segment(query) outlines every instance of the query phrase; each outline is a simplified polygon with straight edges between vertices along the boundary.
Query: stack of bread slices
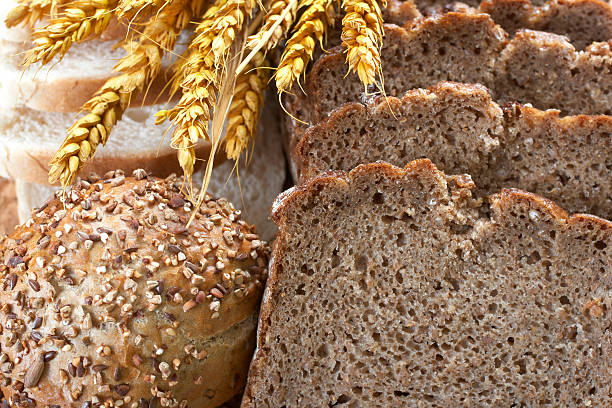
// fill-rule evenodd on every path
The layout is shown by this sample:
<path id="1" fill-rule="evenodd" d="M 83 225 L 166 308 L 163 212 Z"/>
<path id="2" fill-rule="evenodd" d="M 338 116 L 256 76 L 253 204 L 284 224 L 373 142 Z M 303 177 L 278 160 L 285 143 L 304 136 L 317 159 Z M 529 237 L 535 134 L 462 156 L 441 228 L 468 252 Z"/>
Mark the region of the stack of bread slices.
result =
<path id="1" fill-rule="evenodd" d="M 278 197 L 272 212 L 279 229 L 259 324 L 258 343 L 242 407 L 338 406 L 491 407 L 606 407 L 612 405 L 612 116 L 612 14 L 609 4 L 596 0 L 552 0 L 543 4 L 522 0 L 486 0 L 480 3 L 446 5 L 437 1 L 416 1 L 420 14 L 401 25 L 386 24 L 382 58 L 386 98 L 365 89 L 354 74 L 346 75 L 342 47 L 333 48 L 315 61 L 301 91 L 286 95 L 285 142 L 296 187 Z"/>
<path id="2" fill-rule="evenodd" d="M 0 176 L 14 181 L 21 222 L 29 217 L 31 208 L 41 205 L 58 188 L 47 183 L 48 164 L 65 137 L 66 131 L 79 116 L 81 107 L 113 73 L 113 67 L 125 53 L 122 48 L 113 46 L 126 35 L 126 23 L 114 21 L 102 37 L 72 46 L 70 51 L 61 61 L 56 60 L 43 67 L 34 65 L 25 70 L 21 64 L 26 50 L 31 47 L 30 30 L 22 27 L 7 29 L 4 25 L 5 15 L 17 4 L 13 1 L 3 1 L 0 7 L 0 96 L 0 155 Z M 131 101 L 130 107 L 114 128 L 108 143 L 97 150 L 95 158 L 82 170 L 86 176 L 92 171 L 100 175 L 118 168 L 128 173 L 137 168 L 143 168 L 155 175 L 163 177 L 173 172 L 180 173 L 175 150 L 170 147 L 168 126 L 155 126 L 153 114 L 167 106 L 169 94 L 167 85 L 171 75 L 167 70 L 185 47 L 189 37 L 185 36 L 179 43 L 173 55 L 165 60 L 161 73 L 147 90 Z M 218 165 L 211 183 L 211 193 L 226 197 L 240 207 L 245 203 L 243 210 L 267 240 L 273 236 L 275 228 L 269 217 L 269 204 L 281 190 L 285 181 L 285 167 L 276 116 L 276 111 L 272 109 L 262 114 L 254 156 L 248 166 L 243 165 L 238 169 L 239 181 L 232 163 L 225 162 Z M 210 145 L 201 142 L 197 149 L 198 158 L 207 158 Z M 195 174 L 194 181 L 199 182 L 202 174 Z M 11 185 L 7 184 L 7 195 L 11 194 Z"/>

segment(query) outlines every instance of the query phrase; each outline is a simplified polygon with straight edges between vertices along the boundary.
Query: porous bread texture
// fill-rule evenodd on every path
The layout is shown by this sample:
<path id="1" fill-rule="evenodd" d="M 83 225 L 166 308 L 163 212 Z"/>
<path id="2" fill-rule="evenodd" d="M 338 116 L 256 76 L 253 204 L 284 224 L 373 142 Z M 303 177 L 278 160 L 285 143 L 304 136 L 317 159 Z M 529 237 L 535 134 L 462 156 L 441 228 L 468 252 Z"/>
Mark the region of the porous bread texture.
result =
<path id="1" fill-rule="evenodd" d="M 105 406 L 216 407 L 242 390 L 254 342 L 257 311 L 267 272 L 268 251 L 266 245 L 241 218 L 240 212 L 224 199 L 208 197 L 189 225 L 191 207 L 182 194 L 183 180 L 172 176 L 164 180 L 146 176 L 146 171 L 138 170 L 129 178 L 119 171 L 77 183 L 63 201 L 53 199 L 43 205 L 32 219 L 17 228 L 0 245 L 0 322 L 4 330 L 0 339 L 3 363 L 0 386 L 12 407 L 44 407 Z"/>
<path id="2" fill-rule="evenodd" d="M 512 36 L 520 29 L 529 29 L 553 33 L 566 36 L 570 42 L 576 49 L 581 50 L 594 42 L 606 41 L 612 39 L 612 8 L 609 3 L 598 0 L 550 0 L 539 6 L 534 5 L 530 0 L 484 0 L 475 8 L 460 2 L 454 2 L 434 10 L 432 14 L 454 11 L 468 13 L 485 13 L 490 15 L 493 20 Z"/>
<path id="3" fill-rule="evenodd" d="M 382 160 L 401 167 L 418 158 L 428 157 L 443 171 L 453 174 L 470 173 L 482 194 L 492 194 L 506 187 L 514 187 L 545 196 L 572 212 L 585 212 L 612 220 L 612 116 L 571 116 L 560 118 L 558 110 L 543 111 L 518 104 L 507 105 L 503 109 L 493 101 L 487 89 L 482 86 L 442 82 L 425 90 L 419 89 L 409 91 L 400 98 L 381 98 L 365 106 L 357 103 L 346 104 L 332 112 L 329 118 L 308 129 L 297 147 L 294 159 L 301 170 L 300 179 L 305 181 L 327 170 L 350 170 L 358 165 Z"/>
<path id="4" fill-rule="evenodd" d="M 48 164 L 64 139 L 68 128 L 73 124 L 78 115 L 74 113 L 44 112 L 22 107 L 14 107 L 0 110 L 0 176 L 46 185 L 48 177 Z M 81 174 L 87 174 L 93 170 L 100 174 L 119 168 L 129 171 L 144 167 L 162 177 L 180 170 L 176 157 L 176 151 L 170 147 L 167 126 L 155 126 L 154 114 L 165 107 L 165 103 L 156 105 L 129 108 L 113 129 L 106 145 L 99 147 L 94 158 L 85 165 Z M 206 157 L 211 145 L 202 141 L 198 146 L 199 155 Z"/>
<path id="5" fill-rule="evenodd" d="M 612 8 L 609 3 L 598 0 L 550 0 L 539 7 L 535 6 L 528 0 L 484 0 L 478 8 L 479 12 L 490 14 L 494 21 L 512 35 L 518 30 L 524 28 L 554 33 L 567 36 L 569 40 L 577 49 L 582 50 L 593 42 L 606 41 L 612 39 Z"/>
<path id="6" fill-rule="evenodd" d="M 280 197 L 274 217 L 280 227 L 260 315 L 257 349 L 250 371 L 242 407 L 397 407 L 404 406 L 435 407 L 470 406 L 487 407 L 603 407 L 611 404 L 612 334 L 610 327 L 612 308 L 612 224 L 591 215 L 569 215 L 548 200 L 519 190 L 505 190 L 486 199 L 472 197 L 470 176 L 445 176 L 427 160 L 418 160 L 401 169 L 384 163 L 363 165 L 348 173 L 330 172 Z"/>
<path id="7" fill-rule="evenodd" d="M 610 42 L 593 43 L 583 51 L 577 52 L 571 44 L 563 37 L 553 34 L 527 30 L 521 30 L 502 52 L 496 62 L 496 80 L 492 89 L 495 99 L 503 103 L 515 101 L 532 104 L 541 109 L 559 109 L 564 115 L 579 114 L 612 114 L 612 51 Z"/>
<path id="8" fill-rule="evenodd" d="M 275 102 L 270 97 L 262 112 L 253 151 L 249 161 L 241 159 L 237 170 L 233 161 L 220 161 L 214 168 L 208 191 L 215 196 L 226 198 L 235 205 L 256 228 L 259 235 L 266 240 L 272 240 L 277 230 L 276 226 L 270 219 L 270 205 L 282 190 L 286 180 L 286 163 L 283 151 Z M 142 118 L 147 118 L 145 124 L 138 122 L 126 127 L 120 123 L 115 127 L 107 145 L 100 148 L 91 167 L 97 171 L 122 159 L 123 166 L 143 166 L 149 170 L 155 168 L 154 175 L 166 175 L 170 171 L 180 171 L 176 157 L 176 151 L 167 147 L 168 141 L 163 136 L 164 126 L 153 126 L 152 112 L 141 112 Z M 32 208 L 37 207 L 49 198 L 58 188 L 37 182 L 27 182 L 17 178 L 16 185 L 19 207 L 19 219 L 24 223 L 30 216 Z M 46 165 L 60 138 L 58 134 L 41 162 Z M 199 187 L 203 177 L 204 168 L 201 166 L 193 175 L 194 184 Z M 198 157 L 205 160 L 208 156 L 208 148 L 201 147 L 198 152 Z M 131 109 L 129 109 L 126 125 L 130 124 Z M 126 152 L 127 148 L 136 149 L 132 155 Z M 46 124 L 45 129 L 57 129 Z M 21 143 L 21 149 L 29 145 Z M 162 145 L 158 156 L 156 150 Z M 224 156 L 222 151 L 218 156 Z M 47 177 L 45 172 L 41 177 Z M 209 144 L 199 142 L 205 146 Z M 13 155 L 18 148 L 14 148 Z"/>
<path id="9" fill-rule="evenodd" d="M 593 43 L 583 51 L 578 51 L 563 37 L 548 33 L 526 30 L 519 31 L 509 43 L 506 34 L 487 14 L 449 12 L 415 20 L 402 27 L 385 25 L 385 43 L 381 52 L 386 95 L 398 96 L 411 89 L 429 87 L 443 80 L 483 84 L 491 90 L 494 100 L 502 104 L 513 102 L 528 103 L 540 109 L 559 109 L 562 114 L 609 114 L 612 103 L 610 76 L 612 69 L 612 51 L 608 42 Z M 348 102 L 365 102 L 368 98 L 356 75 L 346 75 L 342 50 L 335 49 L 316 61 L 303 86 L 306 93 L 297 92 L 285 98 L 284 105 L 290 113 L 284 122 L 287 150 L 293 152 L 306 127 L 295 119 L 314 125 L 322 120 L 334 109 Z M 297 176 L 297 169 L 291 167 L 293 175 Z M 343 86 L 337 86 L 341 78 Z"/>
<path id="10" fill-rule="evenodd" d="M 437 12 L 441 9 L 448 6 L 450 4 L 464 4 L 470 7 L 475 8 L 480 7 L 484 3 L 492 0 L 467 0 L 461 1 L 439 0 L 415 0 L 418 8 L 428 14 L 433 14 Z M 530 1 L 528 0 L 524 0 L 529 2 L 533 6 L 541 6 L 545 4 L 555 4 L 553 3 L 560 0 L 534 0 Z M 581 0 L 565 0 L 570 2 L 572 1 L 576 2 Z M 521 11 L 517 7 L 517 12 Z M 520 4 L 517 2 L 517 6 Z M 592 0 L 585 0 L 590 1 Z"/>

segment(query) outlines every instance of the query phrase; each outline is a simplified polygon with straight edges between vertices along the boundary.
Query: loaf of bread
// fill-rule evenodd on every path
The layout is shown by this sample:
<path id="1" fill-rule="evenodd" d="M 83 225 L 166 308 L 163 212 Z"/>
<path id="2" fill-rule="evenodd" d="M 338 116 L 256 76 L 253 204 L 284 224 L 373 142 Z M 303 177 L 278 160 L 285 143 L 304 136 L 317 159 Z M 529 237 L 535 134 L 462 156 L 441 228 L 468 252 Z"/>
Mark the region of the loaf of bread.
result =
<path id="1" fill-rule="evenodd" d="M 483 84 L 491 90 L 494 100 L 502 104 L 512 102 L 529 103 L 540 109 L 558 109 L 564 114 L 609 114 L 612 100 L 612 51 L 608 42 L 594 43 L 579 53 L 564 37 L 548 33 L 526 30 L 519 31 L 511 41 L 507 42 L 507 34 L 486 14 L 449 12 L 415 20 L 402 27 L 385 25 L 385 43 L 381 53 L 386 92 L 388 96 L 399 96 L 411 89 L 429 87 L 443 80 Z M 346 75 L 344 64 L 345 56 L 341 48 L 336 48 L 316 61 L 304 84 L 305 93 L 296 92 L 285 99 L 285 106 L 293 116 L 310 124 L 316 124 L 337 107 L 348 102 L 363 101 L 366 96 L 357 75 Z M 289 116 L 285 121 L 288 149 L 292 152 L 306 127 Z M 342 86 L 337 85 L 342 78 Z"/>
<path id="2" fill-rule="evenodd" d="M 474 185 L 469 176 L 446 176 L 427 159 L 411 162 L 403 169 L 383 163 L 360 166 L 348 173 L 332 171 L 280 196 L 273 209 L 279 230 L 259 320 L 258 347 L 251 368 L 242 407 L 463 407 L 609 407 L 612 403 L 612 331 L 612 223 L 590 215 L 570 215 L 550 201 L 520 190 L 508 189 L 487 198 L 472 195 Z"/>
<path id="3" fill-rule="evenodd" d="M 12 408 L 23 407 L 216 407 L 242 391 L 254 345 L 258 307 L 267 272 L 268 251 L 266 245 L 241 218 L 241 213 L 225 200 L 209 197 L 195 214 L 181 192 L 183 179 L 171 177 L 164 180 L 150 177 L 142 170 L 136 170 L 133 177 L 126 177 L 118 170 L 103 177 L 79 182 L 68 193 L 64 202 L 54 198 L 44 204 L 30 221 L 20 226 L 0 243 L 0 295 L 1 353 L 0 387 Z"/>
<path id="4" fill-rule="evenodd" d="M 492 194 L 506 187 L 515 187 L 545 196 L 572 212 L 586 212 L 612 220 L 612 116 L 571 116 L 560 118 L 557 110 L 544 111 L 518 104 L 507 105 L 503 109 L 493 101 L 486 88 L 476 85 L 442 82 L 426 90 L 418 89 L 409 91 L 400 98 L 380 98 L 365 106 L 358 103 L 349 103 L 333 111 L 329 118 L 308 129 L 298 145 L 294 159 L 301 170 L 300 180 L 310 179 L 327 170 L 350 170 L 358 165 L 383 160 L 402 167 L 415 159 L 428 156 L 442 171 L 453 174 L 469 173 L 483 194 Z"/>

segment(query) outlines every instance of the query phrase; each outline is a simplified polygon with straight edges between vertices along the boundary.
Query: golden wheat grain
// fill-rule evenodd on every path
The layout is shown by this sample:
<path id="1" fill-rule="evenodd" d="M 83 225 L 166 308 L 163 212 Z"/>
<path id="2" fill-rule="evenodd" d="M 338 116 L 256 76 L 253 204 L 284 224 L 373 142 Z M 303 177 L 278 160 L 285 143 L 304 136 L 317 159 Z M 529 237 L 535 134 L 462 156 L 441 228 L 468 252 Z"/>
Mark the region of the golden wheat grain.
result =
<path id="1" fill-rule="evenodd" d="M 190 54 L 176 70 L 174 89 L 179 88 L 182 92 L 181 98 L 176 106 L 170 110 L 160 111 L 157 115 L 157 124 L 169 119 L 175 127 L 172 138 L 172 146 L 178 150 L 179 161 L 187 180 L 191 180 L 195 161 L 195 146 L 201 138 L 210 140 L 208 132 L 208 123 L 215 107 L 224 65 L 228 60 L 233 42 L 243 28 L 244 23 L 251 13 L 256 4 L 254 0 L 218 0 L 209 8 L 196 28 L 196 35 L 190 45 Z"/>
<path id="2" fill-rule="evenodd" d="M 317 42 L 322 44 L 323 39 L 326 34 L 329 27 L 333 26 L 335 15 L 334 4 L 334 0 L 311 0 L 295 26 L 293 33 L 287 42 L 278 67 L 274 75 L 278 91 L 280 93 L 290 90 L 293 85 L 300 77 L 304 72 L 307 65 L 311 59 Z"/>
<path id="3" fill-rule="evenodd" d="M 125 18 L 132 19 L 136 14 L 143 13 L 147 14 L 152 11 L 157 10 L 165 4 L 167 0 L 119 0 L 115 12 L 118 18 Z"/>
<path id="4" fill-rule="evenodd" d="M 225 141 L 225 148 L 227 157 L 232 160 L 238 160 L 242 153 L 254 139 L 257 122 L 263 103 L 264 91 L 269 78 L 268 71 L 265 66 L 265 60 L 263 52 L 258 52 L 253 58 L 243 73 L 240 74 L 236 80 L 232 102 L 228 114 L 228 123 Z"/>
<path id="5" fill-rule="evenodd" d="M 377 0 L 343 0 L 343 6 L 345 13 L 342 22 L 342 45 L 346 48 L 347 54 L 346 58 L 349 68 L 349 72 L 356 72 L 366 88 L 375 82 L 377 77 L 382 78 L 380 53 L 384 33 L 382 15 L 380 7 Z M 381 79 L 378 86 L 382 86 L 382 79 Z"/>
<path id="6" fill-rule="evenodd" d="M 272 0 L 269 8 L 257 33 L 249 37 L 247 44 L 247 48 L 254 49 L 259 47 L 264 51 L 268 51 L 276 46 L 280 40 L 284 38 L 295 20 L 298 4 L 297 0 Z"/>
<path id="7" fill-rule="evenodd" d="M 215 85 L 216 75 L 214 71 L 214 57 L 210 48 L 213 38 L 210 32 L 220 10 L 225 4 L 226 0 L 218 0 L 209 7 L 199 23 L 196 27 L 195 36 L 190 43 L 186 58 L 180 60 L 175 67 L 175 71 L 172 88 L 173 93 L 181 89 L 182 95 L 176 106 L 169 110 L 162 110 L 156 114 L 156 124 L 160 124 L 168 120 L 175 126 L 171 141 L 172 147 L 176 149 L 180 165 L 189 181 L 195 164 L 195 144 L 201 139 L 208 139 L 208 122 L 210 118 L 210 113 L 216 102 L 216 94 L 217 90 Z"/>
<path id="8" fill-rule="evenodd" d="M 134 92 L 140 91 L 159 73 L 163 54 L 174 46 L 176 38 L 189 22 L 190 18 L 184 17 L 185 9 L 190 14 L 191 6 L 188 0 L 176 0 L 153 17 L 143 33 L 139 37 L 139 42 L 126 42 L 123 47 L 128 51 L 128 55 L 120 60 L 114 69 L 122 74 L 108 80 L 93 98 L 84 105 L 83 110 L 91 112 L 76 122 L 68 131 L 68 135 L 50 165 L 49 180 L 52 184 L 59 180 L 64 187 L 71 185 L 82 165 L 93 157 L 99 145 L 104 145 L 113 127 L 127 108 Z"/>
<path id="9" fill-rule="evenodd" d="M 253 10 L 257 4 L 255 0 L 227 0 L 224 5 L 220 8 L 219 13 L 210 29 L 211 33 L 206 36 L 212 35 L 213 40 L 211 46 L 212 51 L 215 57 L 216 65 L 225 62 L 231 47 L 237 35 L 242 29 L 245 19 L 251 16 Z"/>
<path id="10" fill-rule="evenodd" d="M 10 28 L 22 24 L 32 26 L 38 21 L 48 16 L 53 18 L 57 16 L 58 10 L 69 0 L 20 0 L 17 6 L 10 10 L 5 20 L 6 26 Z"/>
<path id="11" fill-rule="evenodd" d="M 94 36 L 99 36 L 108 26 L 113 10 L 117 4 L 117 0 L 81 0 L 70 3 L 57 18 L 52 18 L 47 26 L 34 30 L 33 37 L 34 47 L 27 52 L 24 62 L 25 67 L 41 60 L 45 65 L 56 55 L 63 57 L 73 43 L 81 42 Z"/>

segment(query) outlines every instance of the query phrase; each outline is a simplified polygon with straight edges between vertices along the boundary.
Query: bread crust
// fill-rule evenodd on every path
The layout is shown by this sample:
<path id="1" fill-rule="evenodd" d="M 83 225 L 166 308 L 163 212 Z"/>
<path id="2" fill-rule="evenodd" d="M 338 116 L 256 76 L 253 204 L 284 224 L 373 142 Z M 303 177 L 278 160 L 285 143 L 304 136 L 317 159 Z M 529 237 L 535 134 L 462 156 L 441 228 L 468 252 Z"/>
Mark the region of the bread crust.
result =
<path id="1" fill-rule="evenodd" d="M 256 352 L 250 368 L 246 391 L 243 399 L 242 408 L 262 407 L 256 396 L 276 380 L 268 371 L 270 354 L 265 350 L 271 335 L 270 331 L 274 321 L 273 312 L 281 297 L 288 294 L 280 285 L 280 277 L 287 272 L 281 268 L 281 259 L 287 255 L 288 234 L 296 232 L 291 230 L 303 212 L 326 203 L 333 207 L 335 198 L 344 197 L 347 192 L 358 191 L 365 185 L 392 185 L 400 188 L 410 180 L 416 180 L 415 185 L 422 185 L 425 191 L 431 192 L 430 187 L 446 194 L 445 199 L 455 201 L 464 200 L 465 204 L 457 207 L 474 207 L 468 210 L 477 213 L 479 209 L 486 210 L 482 200 L 472 197 L 471 191 L 474 187 L 468 176 L 445 176 L 428 159 L 414 160 L 402 169 L 386 163 L 374 163 L 361 165 L 349 172 L 329 171 L 281 195 L 273 207 L 273 219 L 280 227 L 270 266 L 270 274 L 261 309 Z M 526 213 L 535 224 L 541 222 L 551 224 L 569 236 L 574 229 L 577 239 L 582 239 L 586 236 L 597 235 L 603 244 L 612 240 L 612 222 L 594 216 L 581 214 L 571 215 L 549 200 L 537 195 L 516 189 L 506 189 L 489 197 L 490 209 L 469 222 L 477 232 L 470 239 L 484 238 L 497 226 L 507 224 L 512 228 L 513 218 Z M 568 237 L 570 245 L 574 238 Z M 598 231 L 593 235 L 588 231 Z M 337 354 L 334 358 L 342 360 Z M 601 363 L 602 369 L 607 364 Z"/>
<path id="2" fill-rule="evenodd" d="M 208 198 L 189 226 L 190 206 L 180 192 L 183 181 L 173 176 L 165 180 L 148 177 L 144 170 L 136 170 L 132 179 L 119 171 L 75 184 L 64 203 L 55 198 L 44 204 L 29 222 L 19 227 L 0 244 L 0 320 L 4 329 L 2 350 L 6 364 L 2 373 L 2 390 L 13 407 L 40 406 L 95 406 L 109 401 L 156 403 L 163 407 L 214 407 L 228 400 L 242 389 L 254 340 L 257 310 L 267 272 L 267 245 L 252 233 L 252 227 L 240 219 L 240 213 L 224 200 Z"/>

